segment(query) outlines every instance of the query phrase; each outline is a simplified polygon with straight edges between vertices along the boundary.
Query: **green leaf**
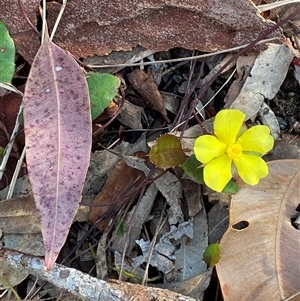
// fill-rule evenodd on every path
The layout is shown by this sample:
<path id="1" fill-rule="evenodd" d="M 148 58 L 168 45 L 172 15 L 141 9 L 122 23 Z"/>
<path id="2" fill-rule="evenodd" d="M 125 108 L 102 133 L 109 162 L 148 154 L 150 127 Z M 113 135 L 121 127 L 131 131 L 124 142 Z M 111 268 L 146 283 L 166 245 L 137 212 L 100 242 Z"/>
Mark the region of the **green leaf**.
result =
<path id="1" fill-rule="evenodd" d="M 13 41 L 8 32 L 7 28 L 4 23 L 0 21 L 0 82 L 7 83 L 11 83 L 14 74 L 15 68 L 14 59 L 15 61 L 15 46 Z"/>
<path id="2" fill-rule="evenodd" d="M 196 155 L 191 155 L 183 164 L 182 166 L 187 175 L 194 181 L 199 184 L 205 184 L 203 175 L 203 171 L 204 167 L 199 167 L 203 164 L 197 160 L 195 156 Z M 238 190 L 238 186 L 235 180 L 232 178 L 227 184 L 223 190 L 222 192 L 229 193 L 236 193 Z"/>
<path id="3" fill-rule="evenodd" d="M 200 184 L 204 184 L 203 173 L 203 167 L 199 167 L 203 164 L 197 160 L 195 156 L 196 155 L 191 155 L 183 164 L 182 166 L 187 175 L 193 179 L 196 183 Z"/>
<path id="4" fill-rule="evenodd" d="M 5 149 L 1 147 L 0 148 L 0 165 L 3 159 L 4 153 L 4 151 Z"/>
<path id="5" fill-rule="evenodd" d="M 209 267 L 213 267 L 219 262 L 220 258 L 221 251 L 220 247 L 218 243 L 216 243 L 208 246 L 203 254 L 203 260 L 207 263 Z"/>
<path id="6" fill-rule="evenodd" d="M 124 226 L 123 222 L 119 217 L 116 222 L 116 223 L 115 227 L 117 232 L 120 236 L 124 236 Z"/>
<path id="7" fill-rule="evenodd" d="M 186 157 L 185 153 L 182 149 L 182 146 L 180 141 L 175 135 L 166 134 L 159 137 L 155 146 L 152 147 L 149 153 L 149 157 L 152 163 L 153 163 L 159 168 L 166 169 L 180 165 L 185 161 Z"/>
<path id="8" fill-rule="evenodd" d="M 236 181 L 232 178 L 231 179 L 224 188 L 222 192 L 228 193 L 232 193 L 233 194 L 237 192 L 238 190 L 238 186 Z"/>
<path id="9" fill-rule="evenodd" d="M 92 118 L 93 120 L 99 116 L 109 105 L 113 98 L 117 95 L 120 84 L 120 81 L 118 77 L 109 74 L 103 73 L 99 73 L 89 72 L 87 75 L 87 82 L 88 84 L 90 97 Z"/>

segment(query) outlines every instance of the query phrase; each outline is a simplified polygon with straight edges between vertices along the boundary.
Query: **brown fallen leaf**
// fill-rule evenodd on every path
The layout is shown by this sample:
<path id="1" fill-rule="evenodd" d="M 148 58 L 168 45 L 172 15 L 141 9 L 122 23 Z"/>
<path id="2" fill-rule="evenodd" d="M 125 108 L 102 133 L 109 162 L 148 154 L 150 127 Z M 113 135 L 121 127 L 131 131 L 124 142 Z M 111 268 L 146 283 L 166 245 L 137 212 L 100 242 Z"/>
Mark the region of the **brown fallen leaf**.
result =
<path id="1" fill-rule="evenodd" d="M 158 1 L 151 0 L 142 2 L 137 0 L 129 2 L 121 2 L 117 0 L 111 0 L 109 6 L 103 1 L 90 1 L 74 0 L 68 4 L 63 18 L 58 29 L 55 42 L 70 51 L 74 50 L 76 56 L 92 56 L 96 54 L 103 55 L 115 50 L 130 50 L 133 46 L 140 45 L 146 49 L 165 50 L 176 47 L 201 50 L 210 52 L 248 43 L 269 27 L 271 23 L 267 22 L 257 14 L 255 6 L 248 0 L 226 0 Z M 48 6 L 49 22 L 54 24 L 60 6 L 51 1 Z M 280 36 L 279 30 L 275 35 Z M 80 16 L 89 16 L 89 19 Z"/>
<path id="2" fill-rule="evenodd" d="M 195 298 L 199 301 L 199 296 L 206 290 L 209 284 L 211 277 L 212 270 L 208 268 L 208 270 L 194 277 L 182 281 L 167 283 L 150 285 L 152 286 L 170 290 L 171 291 L 181 293 L 181 294 Z"/>
<path id="3" fill-rule="evenodd" d="M 234 81 L 229 88 L 227 93 L 224 99 L 225 107 L 225 108 L 229 108 L 230 106 L 240 93 L 241 90 L 247 78 L 251 73 L 250 73 L 255 61 L 256 57 L 255 55 L 247 55 L 243 56 L 240 56 L 237 60 L 236 64 L 237 74 L 238 76 Z"/>
<path id="4" fill-rule="evenodd" d="M 22 96 L 18 94 L 14 93 L 10 93 L 0 98 L 0 115 L 1 119 L 0 134 L 0 145 L 1 147 L 5 147 L 9 141 L 11 133 L 12 133 L 15 125 L 16 119 L 19 109 L 20 105 L 22 101 Z M 22 138 L 24 144 L 24 136 Z"/>
<path id="5" fill-rule="evenodd" d="M 22 101 L 22 97 L 15 93 L 9 93 L 0 98 L 0 147 L 5 148 L 10 140 L 10 135 L 12 134 L 15 124 L 20 105 Z M 4 174 L 0 181 L 0 190 L 4 189 L 10 182 L 16 167 L 17 161 L 20 155 L 18 145 L 23 146 L 24 144 L 24 134 L 22 130 L 16 138 L 15 142 L 13 146 L 13 151 L 8 161 L 5 169 Z M 24 175 L 22 169 L 19 176 Z M 1 158 L 0 161 L 1 164 Z"/>
<path id="6" fill-rule="evenodd" d="M 75 0 L 68 2 L 54 39 L 55 43 L 78 58 L 97 55 L 105 55 L 114 50 L 130 50 L 138 44 L 147 49 L 162 51 L 177 47 L 211 52 L 245 44 L 255 39 L 258 35 L 272 26 L 271 22 L 265 20 L 257 14 L 257 10 L 250 0 L 223 0 L 159 1 L 155 0 L 143 1 L 136 0 L 130 1 L 111 0 L 109 4 L 105 1 Z M 7 25 L 16 45 L 18 52 L 31 63 L 39 46 L 39 38 L 27 23 L 19 8 L 16 0 L 2 0 L 0 8 L 0 19 Z M 35 27 L 37 23 L 37 13 L 40 0 L 28 0 L 23 2 L 24 10 Z M 47 3 L 47 15 L 48 26 L 52 29 L 61 6 L 58 2 L 53 1 Z M 282 33 L 278 30 L 270 36 L 282 37 Z"/>
<path id="7" fill-rule="evenodd" d="M 127 74 L 128 81 L 129 81 L 133 89 L 135 89 L 139 95 L 143 97 L 148 103 L 151 108 L 156 111 L 160 112 L 164 119 L 169 123 L 171 122 L 167 116 L 167 112 L 164 106 L 164 100 L 159 91 L 156 84 L 152 81 L 148 74 L 142 70 L 136 67 L 132 72 Z"/>
<path id="8" fill-rule="evenodd" d="M 88 220 L 94 225 L 102 216 L 103 218 L 98 225 L 98 229 L 101 231 L 106 228 L 111 218 L 124 206 L 125 206 L 130 199 L 134 198 L 138 191 L 132 193 L 137 186 L 146 178 L 143 172 L 137 169 L 130 167 L 122 160 L 116 165 L 116 167 L 110 174 L 107 181 L 102 190 L 95 198 L 90 210 L 89 216 Z M 135 155 L 141 158 L 145 158 L 145 154 L 143 152 L 139 152 Z"/>
<path id="9" fill-rule="evenodd" d="M 4 234 L 20 234 L 25 233 L 32 234 L 41 232 L 40 223 L 35 203 L 33 197 L 25 197 L 23 198 L 19 197 L 17 198 L 11 199 L 0 202 L 0 228 Z M 74 220 L 81 221 L 86 221 L 87 219 L 89 210 L 87 206 L 80 206 L 77 212 Z M 94 196 L 83 196 L 82 202 L 86 204 L 91 204 L 93 200 Z"/>
<path id="10" fill-rule="evenodd" d="M 141 129 L 143 128 L 141 120 L 142 120 L 142 116 L 144 115 L 144 111 L 142 107 L 135 105 L 131 103 L 125 99 L 123 109 L 117 118 L 120 122 L 126 126 L 127 126 L 132 129 Z"/>
<path id="11" fill-rule="evenodd" d="M 183 190 L 185 205 L 187 206 L 188 210 L 188 217 L 190 218 L 195 216 L 202 208 L 201 186 L 195 182 L 189 179 L 181 179 L 182 186 Z"/>
<path id="12" fill-rule="evenodd" d="M 223 295 L 225 301 L 243 301 L 284 300 L 300 292 L 300 283 L 299 279 L 300 271 L 299 257 L 300 243 L 300 231 L 293 226 L 291 220 L 295 214 L 297 206 L 299 206 L 300 160 L 293 159 L 289 160 L 281 160 L 269 162 L 269 175 L 256 186 L 249 186 L 241 183 L 239 192 L 232 197 L 229 228 L 221 240 L 221 261 L 216 265 Z M 300 301 L 300 295 L 290 300 Z"/>
<path id="13" fill-rule="evenodd" d="M 264 157 L 265 160 L 268 161 L 283 159 L 299 159 L 300 157 L 300 149 L 295 140 L 291 144 L 290 140 L 294 138 L 294 136 L 295 135 L 282 132 L 282 139 L 275 140 L 274 146 L 272 150 L 266 155 Z M 298 143 L 299 143 L 300 139 L 298 139 Z"/>
<path id="14" fill-rule="evenodd" d="M 5 0 L 1 1 L 0 12 L 0 18 L 7 26 L 9 30 L 10 34 L 14 41 L 16 48 L 17 52 L 19 53 L 31 64 L 40 46 L 39 36 L 35 33 L 26 20 L 20 9 L 18 4 L 18 0 Z M 23 7 L 29 20 L 32 22 L 33 26 L 37 26 L 37 13 L 39 10 L 39 0 L 29 0 L 25 2 L 21 1 L 23 3 Z"/>

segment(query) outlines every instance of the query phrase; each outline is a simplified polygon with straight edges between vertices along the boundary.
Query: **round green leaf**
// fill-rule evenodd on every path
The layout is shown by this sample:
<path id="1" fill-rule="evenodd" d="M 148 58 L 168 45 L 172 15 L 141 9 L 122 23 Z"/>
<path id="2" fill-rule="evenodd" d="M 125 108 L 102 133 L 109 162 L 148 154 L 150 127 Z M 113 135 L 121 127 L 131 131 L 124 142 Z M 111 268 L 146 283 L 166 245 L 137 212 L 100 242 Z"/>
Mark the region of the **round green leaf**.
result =
<path id="1" fill-rule="evenodd" d="M 113 98 L 117 95 L 120 84 L 119 78 L 110 74 L 102 73 L 97 73 L 91 72 L 87 74 L 87 81 L 89 89 L 90 98 L 91 106 L 91 114 L 93 120 L 99 116 L 109 105 Z"/>
<path id="2" fill-rule="evenodd" d="M 15 46 L 13 41 L 9 34 L 7 28 L 4 23 L 0 21 L 0 82 L 6 83 L 10 83 L 13 77 L 15 69 L 15 63 L 14 65 L 15 55 Z"/>
<path id="3" fill-rule="evenodd" d="M 182 151 L 182 146 L 180 141 L 175 135 L 165 134 L 158 138 L 156 145 L 151 148 L 149 155 L 151 162 L 154 163 L 157 167 L 165 170 L 166 169 L 180 165 L 185 161 L 186 156 L 183 150 Z"/>
<path id="4" fill-rule="evenodd" d="M 221 251 L 220 247 L 218 243 L 208 245 L 203 255 L 203 260 L 207 263 L 209 267 L 213 267 L 219 262 L 220 258 Z"/>

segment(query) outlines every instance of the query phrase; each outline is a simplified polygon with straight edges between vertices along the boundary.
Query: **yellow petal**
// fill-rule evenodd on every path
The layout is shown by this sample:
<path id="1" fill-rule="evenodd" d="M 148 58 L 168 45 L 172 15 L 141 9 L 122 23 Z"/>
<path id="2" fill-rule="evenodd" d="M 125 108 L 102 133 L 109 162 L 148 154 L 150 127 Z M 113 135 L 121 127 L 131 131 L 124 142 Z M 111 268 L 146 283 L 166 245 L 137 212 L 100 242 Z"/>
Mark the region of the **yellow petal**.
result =
<path id="1" fill-rule="evenodd" d="M 243 135 L 238 138 L 237 143 L 239 143 L 242 147 L 243 151 L 246 151 L 257 152 L 263 155 L 272 149 L 274 145 L 274 140 L 272 136 L 270 134 L 270 130 L 267 126 L 261 125 L 257 125 L 247 130 Z"/>
<path id="2" fill-rule="evenodd" d="M 242 125 L 245 119 L 245 114 L 238 110 L 228 109 L 224 110 L 222 110 L 216 115 L 214 123 L 214 133 L 219 140 L 227 145 L 234 144 L 240 131 Z"/>
<path id="3" fill-rule="evenodd" d="M 267 176 L 268 172 L 268 167 L 265 161 L 261 158 L 256 156 L 244 154 L 243 154 L 239 157 L 239 161 L 234 160 L 234 163 L 237 169 L 239 175 L 244 182 L 250 185 L 254 185 L 258 184 L 259 180 L 264 177 Z"/>
<path id="4" fill-rule="evenodd" d="M 218 140 L 217 138 L 211 135 L 204 135 L 199 137 L 195 140 L 194 151 L 195 155 L 198 161 L 202 163 L 207 163 L 213 159 L 220 156 L 224 154 L 226 149 L 226 145 Z"/>
<path id="5" fill-rule="evenodd" d="M 204 170 L 204 181 L 207 186 L 214 190 L 218 192 L 221 192 L 232 177 L 231 172 L 231 166 L 232 160 L 225 154 L 211 161 L 207 164 L 205 165 Z"/>

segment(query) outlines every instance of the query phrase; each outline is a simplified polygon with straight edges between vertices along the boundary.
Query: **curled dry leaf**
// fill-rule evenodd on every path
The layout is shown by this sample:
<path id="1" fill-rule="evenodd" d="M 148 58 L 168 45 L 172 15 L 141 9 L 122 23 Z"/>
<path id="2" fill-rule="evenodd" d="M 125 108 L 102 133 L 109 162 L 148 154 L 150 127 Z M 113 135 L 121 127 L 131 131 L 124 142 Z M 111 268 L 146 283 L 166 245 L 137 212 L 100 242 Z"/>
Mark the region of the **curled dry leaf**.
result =
<path id="1" fill-rule="evenodd" d="M 300 160 L 279 160 L 268 163 L 270 172 L 267 178 L 262 179 L 258 185 L 253 187 L 241 184 L 239 192 L 232 197 L 229 228 L 221 240 L 221 261 L 216 265 L 223 295 L 225 301 L 237 301 L 284 300 L 300 291 L 300 283 L 299 279 L 300 271 L 299 259 L 300 241 L 300 231 L 293 226 L 291 221 L 299 204 L 299 194 L 300 174 L 299 170 Z M 300 300 L 300 295 L 292 300 Z"/>
<path id="2" fill-rule="evenodd" d="M 274 139 L 276 140 L 280 138 L 281 137 L 281 133 L 279 123 L 277 118 L 275 114 L 271 109 L 266 103 L 262 103 L 262 106 L 258 114 L 261 123 L 269 127 L 270 128 L 270 132 Z"/>
<path id="3" fill-rule="evenodd" d="M 137 68 L 130 73 L 126 75 L 131 85 L 138 93 L 141 96 L 148 102 L 150 107 L 155 110 L 161 113 L 165 120 L 169 123 L 171 122 L 167 116 L 167 112 L 165 107 L 164 106 L 164 100 L 159 91 L 158 90 L 157 86 L 150 78 L 148 74 L 141 70 Z"/>
<path id="4" fill-rule="evenodd" d="M 249 76 L 254 63 L 257 56 L 255 55 L 242 55 L 237 59 L 236 64 L 237 73 L 237 77 L 234 81 L 230 86 L 226 95 L 224 99 L 224 103 L 228 106 L 232 104 L 232 102 L 236 99 L 240 92 L 246 80 Z"/>

